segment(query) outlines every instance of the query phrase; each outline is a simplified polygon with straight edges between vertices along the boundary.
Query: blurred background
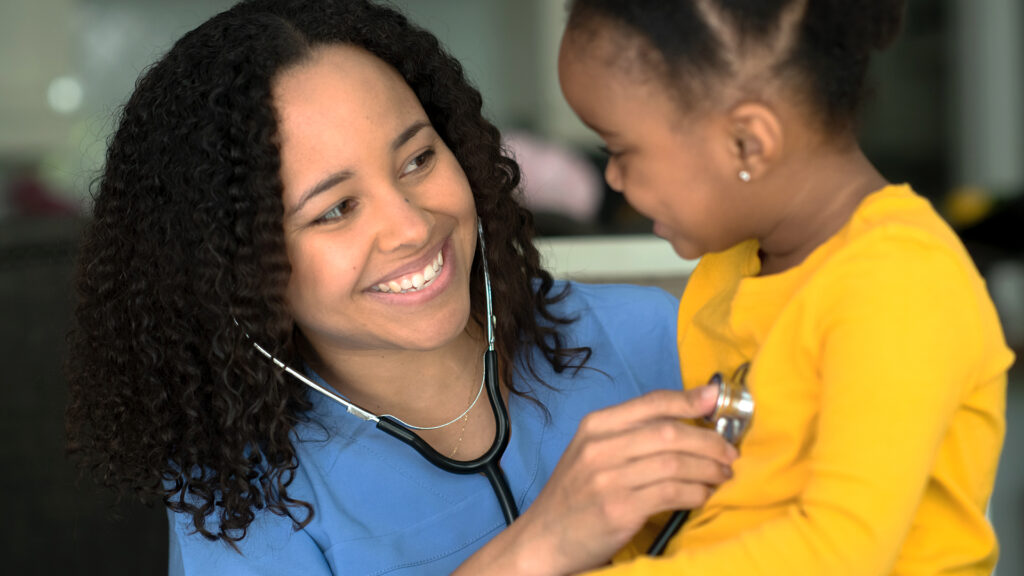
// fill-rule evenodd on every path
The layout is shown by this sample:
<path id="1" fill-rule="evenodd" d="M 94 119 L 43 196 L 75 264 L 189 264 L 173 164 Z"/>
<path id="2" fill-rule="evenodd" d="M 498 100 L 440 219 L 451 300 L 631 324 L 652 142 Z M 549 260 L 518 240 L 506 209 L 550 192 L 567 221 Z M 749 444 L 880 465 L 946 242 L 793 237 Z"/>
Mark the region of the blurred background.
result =
<path id="1" fill-rule="evenodd" d="M 78 475 L 64 456 L 62 415 L 66 392 L 60 366 L 71 308 L 70 283 L 78 234 L 90 210 L 89 189 L 98 172 L 119 109 L 140 73 L 185 32 L 232 3 L 225 0 L 4 0 L 0 5 L 0 362 L 4 367 L 5 398 L 0 404 L 0 460 L 3 464 L 2 490 L 13 512 L 0 528 L 0 553 L 10 574 L 156 574 L 166 572 L 166 529 L 163 511 L 114 499 Z M 988 283 L 1010 341 L 1020 356 L 1024 349 L 1024 2 L 1016 0 L 911 0 L 902 39 L 877 58 L 871 75 L 877 87 L 863 119 L 862 140 L 869 156 L 890 180 L 911 182 L 938 207 L 965 240 Z M 546 260 L 557 275 L 595 281 L 654 283 L 680 295 L 692 263 L 678 260 L 667 244 L 649 235 L 651 226 L 604 186 L 598 143 L 563 103 L 555 71 L 555 56 L 564 19 L 563 0 L 403 0 L 394 3 L 447 44 L 484 96 L 485 112 L 502 130 L 523 167 L 525 200 L 536 212 Z M 1024 371 L 1018 366 L 1011 377 L 1008 435 L 991 511 L 1003 548 L 998 575 L 1024 575 L 1024 393 Z"/>

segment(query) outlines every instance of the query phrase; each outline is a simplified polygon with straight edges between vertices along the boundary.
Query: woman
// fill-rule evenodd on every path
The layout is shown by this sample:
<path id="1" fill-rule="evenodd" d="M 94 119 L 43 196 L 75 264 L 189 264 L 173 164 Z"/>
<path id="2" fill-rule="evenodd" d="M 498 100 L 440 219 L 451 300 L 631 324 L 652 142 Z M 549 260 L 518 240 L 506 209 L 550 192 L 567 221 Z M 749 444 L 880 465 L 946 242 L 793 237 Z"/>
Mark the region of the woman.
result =
<path id="1" fill-rule="evenodd" d="M 531 561 L 556 574 L 604 563 L 654 512 L 698 505 L 727 475 L 735 452 L 713 434 L 678 422 L 710 411 L 713 395 L 682 392 L 673 344 L 675 301 L 659 290 L 557 284 L 539 264 L 528 213 L 515 202 L 518 166 L 502 153 L 498 131 L 480 116 L 481 99 L 434 38 L 393 11 L 364 1 L 258 0 L 239 4 L 187 34 L 139 80 L 111 144 L 81 256 L 76 319 L 69 364 L 72 398 L 67 417 L 71 445 L 106 483 L 164 501 L 170 513 L 172 574 L 450 573 L 526 572 Z M 486 398 L 488 331 L 484 241 L 494 307 L 495 377 L 511 421 L 511 438 L 501 462 L 513 501 L 503 514 L 485 477 L 444 472 L 298 377 L 388 422 L 405 423 L 442 456 L 465 462 L 488 452 L 501 427 Z M 518 506 L 523 517 L 502 531 Z"/>

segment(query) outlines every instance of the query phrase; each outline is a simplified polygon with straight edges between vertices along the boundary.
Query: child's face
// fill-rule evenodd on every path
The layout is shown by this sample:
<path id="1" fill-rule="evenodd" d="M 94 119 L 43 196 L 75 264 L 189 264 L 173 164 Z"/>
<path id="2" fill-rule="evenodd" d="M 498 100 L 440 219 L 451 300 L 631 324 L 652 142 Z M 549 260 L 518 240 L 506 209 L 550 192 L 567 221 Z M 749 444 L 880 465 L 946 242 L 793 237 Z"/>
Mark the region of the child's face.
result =
<path id="1" fill-rule="evenodd" d="M 607 145 L 609 156 L 605 177 L 610 186 L 621 193 L 637 211 L 654 221 L 654 233 L 668 240 L 679 255 L 685 258 L 696 258 L 706 253 L 721 251 L 751 236 L 754 212 L 750 195 L 745 195 L 737 176 L 738 170 L 732 140 L 728 138 L 727 117 L 721 114 L 683 115 L 676 97 L 653 72 L 626 68 L 622 61 L 615 62 L 615 43 L 595 34 L 582 39 L 569 32 L 563 41 L 559 58 L 559 73 L 562 90 L 568 102 L 583 122 L 596 131 Z"/>
<path id="2" fill-rule="evenodd" d="M 469 276 L 476 244 L 476 213 L 470 186 L 457 160 L 435 131 L 414 93 L 396 71 L 372 55 L 353 47 L 336 46 L 321 49 L 311 60 L 284 72 L 274 84 L 274 98 L 279 118 L 285 242 L 291 270 L 285 297 L 295 320 L 304 335 L 320 353 L 330 350 L 434 349 L 463 333 L 470 313 Z"/>

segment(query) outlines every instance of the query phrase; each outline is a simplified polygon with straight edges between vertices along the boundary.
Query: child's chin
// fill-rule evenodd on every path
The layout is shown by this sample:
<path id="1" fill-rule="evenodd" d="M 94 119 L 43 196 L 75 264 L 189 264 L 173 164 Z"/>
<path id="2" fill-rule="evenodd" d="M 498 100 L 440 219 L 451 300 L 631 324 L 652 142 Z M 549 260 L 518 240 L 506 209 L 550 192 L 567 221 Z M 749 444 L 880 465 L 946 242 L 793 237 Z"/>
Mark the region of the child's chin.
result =
<path id="1" fill-rule="evenodd" d="M 681 239 L 674 238 L 669 240 L 670 243 L 677 255 L 686 260 L 694 260 L 699 258 L 704 255 L 705 251 L 701 250 L 691 243 Z"/>

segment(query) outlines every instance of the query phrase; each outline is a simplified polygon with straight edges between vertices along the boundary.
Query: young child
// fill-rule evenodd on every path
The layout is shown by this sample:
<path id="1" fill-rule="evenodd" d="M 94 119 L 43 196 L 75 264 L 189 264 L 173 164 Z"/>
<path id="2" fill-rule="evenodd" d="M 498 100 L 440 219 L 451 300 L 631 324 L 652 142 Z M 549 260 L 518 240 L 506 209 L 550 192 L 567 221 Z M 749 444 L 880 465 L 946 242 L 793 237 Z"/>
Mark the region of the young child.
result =
<path id="1" fill-rule="evenodd" d="M 870 53 L 889 44 L 900 29 L 903 1 L 775 0 L 574 0 L 559 59 L 561 87 L 574 111 L 605 141 L 609 155 L 606 178 L 684 258 L 702 257 L 686 288 L 679 313 L 678 339 L 686 388 L 701 386 L 717 373 L 744 379 L 757 407 L 730 480 L 691 516 L 662 559 L 642 557 L 660 526 L 653 521 L 603 574 L 990 574 L 996 562 L 998 542 L 985 515 L 1003 439 L 1006 372 L 1013 361 L 983 282 L 960 241 L 930 206 L 907 185 L 888 184 L 859 148 L 854 132 Z"/>

